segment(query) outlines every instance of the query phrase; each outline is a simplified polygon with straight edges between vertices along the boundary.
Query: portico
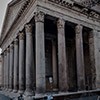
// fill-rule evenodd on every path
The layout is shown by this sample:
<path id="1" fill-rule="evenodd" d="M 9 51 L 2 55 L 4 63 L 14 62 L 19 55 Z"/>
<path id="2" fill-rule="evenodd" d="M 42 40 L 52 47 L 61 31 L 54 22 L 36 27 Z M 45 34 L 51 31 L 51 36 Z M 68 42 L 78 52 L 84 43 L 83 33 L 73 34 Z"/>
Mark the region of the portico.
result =
<path id="1" fill-rule="evenodd" d="M 2 54 L 4 61 L 3 59 L 4 65 L 3 63 L 4 72 L 2 82 L 3 80 L 2 85 L 4 89 L 10 92 L 12 91 L 16 93 L 23 94 L 27 97 L 35 96 L 38 95 L 42 94 L 43 95 L 51 91 L 58 92 L 58 93 L 62 92 L 66 93 L 67 92 L 74 92 L 88 90 L 94 90 L 99 87 L 100 87 L 97 82 L 96 77 L 98 77 L 100 73 L 97 73 L 98 67 L 96 51 L 98 47 L 96 44 L 96 39 L 97 39 L 96 35 L 95 30 L 97 31 L 100 28 L 98 20 L 97 22 L 95 17 L 94 19 L 95 21 L 95 25 L 92 19 L 88 19 L 85 14 L 81 14 L 77 11 L 74 11 L 73 15 L 74 15 L 72 18 L 72 10 L 69 8 L 59 5 L 60 7 L 57 6 L 56 3 L 51 0 L 45 0 L 47 1 L 42 0 L 37 2 L 33 0 L 35 2 L 30 1 L 28 1 L 32 3 L 25 2 L 27 10 L 23 11 L 20 15 L 21 17 L 18 18 L 17 23 L 16 23 L 11 27 L 10 27 L 9 31 L 3 31 L 2 35 L 1 44 L 0 44 L 3 50 Z M 79 13 L 80 17 L 84 19 L 82 21 L 78 16 Z M 71 3 L 67 2 L 72 5 L 73 3 L 72 1 Z M 63 10 L 61 13 L 61 6 Z M 4 34 L 6 34 L 6 38 L 5 36 Z M 21 9 L 22 10 L 26 8 Z M 38 5 L 40 6 L 35 6 Z M 50 8 L 51 10 L 48 9 Z M 70 14 L 69 12 L 70 9 Z"/>

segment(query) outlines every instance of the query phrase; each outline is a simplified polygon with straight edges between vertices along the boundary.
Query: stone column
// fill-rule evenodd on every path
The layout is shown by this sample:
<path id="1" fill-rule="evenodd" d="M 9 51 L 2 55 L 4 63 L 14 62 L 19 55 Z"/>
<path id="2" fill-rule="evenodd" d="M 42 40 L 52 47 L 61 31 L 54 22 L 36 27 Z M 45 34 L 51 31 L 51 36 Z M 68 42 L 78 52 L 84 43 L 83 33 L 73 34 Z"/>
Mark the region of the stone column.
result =
<path id="1" fill-rule="evenodd" d="M 77 25 L 75 30 L 76 34 L 76 57 L 77 71 L 77 78 L 78 90 L 80 91 L 85 89 L 85 78 L 84 65 L 84 60 L 83 49 L 83 45 L 82 32 L 83 27 L 81 25 Z"/>
<path id="2" fill-rule="evenodd" d="M 91 31 L 93 31 L 93 37 L 94 41 L 93 39 L 94 43 L 94 52 L 95 58 L 94 56 L 95 60 L 95 71 L 96 69 L 95 73 L 96 71 L 96 76 L 94 76 L 94 83 L 95 81 L 94 87 L 96 84 L 96 89 L 100 89 L 100 31 L 99 31 L 95 29 Z"/>
<path id="3" fill-rule="evenodd" d="M 13 92 L 17 92 L 18 90 L 18 86 L 19 82 L 18 78 L 19 80 L 18 76 L 19 78 L 19 64 L 18 66 L 19 60 L 19 54 L 18 56 L 19 52 L 18 48 L 19 50 L 18 45 L 18 41 L 17 37 L 14 41 L 14 78 L 13 83 L 14 81 L 13 86 L 14 84 L 14 88 Z"/>
<path id="4" fill-rule="evenodd" d="M 1 72 L 1 79 L 2 83 L 1 84 L 1 88 L 4 89 L 4 53 L 2 53 L 1 56 L 1 64 L 2 62 L 1 69 L 2 69 Z"/>
<path id="5" fill-rule="evenodd" d="M 68 66 L 67 62 L 66 53 L 65 38 L 65 21 L 63 19 L 59 19 L 57 24 L 58 30 L 58 64 L 59 70 L 58 68 L 59 72 L 59 90 L 63 92 L 64 91 L 68 91 L 68 77 L 67 72 L 68 74 L 67 70 L 68 72 Z"/>
<path id="6" fill-rule="evenodd" d="M 1 56 L 0 62 L 1 60 L 1 73 L 0 71 L 1 75 L 1 87 L 3 90 L 4 84 L 4 53 L 1 53 L 0 57 Z"/>
<path id="7" fill-rule="evenodd" d="M 7 54 L 8 52 L 6 48 L 6 52 L 5 61 L 5 86 L 7 91 L 7 77 L 8 79 L 7 72 L 7 64 L 8 66 L 7 61 Z"/>
<path id="8" fill-rule="evenodd" d="M 19 93 L 22 94 L 23 94 L 23 93 L 25 89 L 25 54 L 24 56 L 25 52 L 25 47 L 24 49 L 25 45 L 24 41 L 25 42 L 24 40 L 26 38 L 24 36 L 24 32 L 20 32 L 19 35 Z"/>
<path id="9" fill-rule="evenodd" d="M 10 48 L 8 46 L 7 51 L 7 55 L 6 68 L 6 85 L 7 91 L 9 88 L 9 78 L 10 74 L 9 74 L 10 62 Z"/>
<path id="10" fill-rule="evenodd" d="M 14 65 L 14 51 L 13 42 L 10 46 L 10 61 L 9 74 L 10 78 L 9 76 L 9 90 L 12 91 L 13 87 L 13 73 L 14 69 L 13 71 Z"/>
<path id="11" fill-rule="evenodd" d="M 57 55 L 56 50 L 56 44 L 54 40 L 52 40 L 52 61 L 53 73 L 53 88 L 56 89 L 57 89 L 57 58 L 56 53 Z"/>
<path id="12" fill-rule="evenodd" d="M 37 94 L 42 93 L 44 93 L 46 90 L 46 85 L 45 70 L 45 46 L 44 39 L 45 41 L 44 34 L 44 13 L 40 12 L 39 13 L 35 13 L 35 17 L 36 31 L 36 90 Z"/>
<path id="13" fill-rule="evenodd" d="M 25 94 L 28 96 L 32 96 L 33 95 L 34 83 L 34 57 L 33 44 L 33 38 L 32 29 L 32 25 L 30 24 L 26 24 L 25 26 L 26 40 L 26 89 Z"/>
<path id="14" fill-rule="evenodd" d="M 95 60 L 95 56 L 94 43 L 94 34 L 95 34 L 93 30 L 89 33 L 89 46 L 90 60 L 90 64 L 91 68 L 90 71 L 91 69 L 92 79 L 92 89 L 96 89 L 96 71 Z"/>
<path id="15" fill-rule="evenodd" d="M 6 61 L 7 55 L 7 51 L 5 49 L 4 54 L 4 89 L 6 89 Z"/>

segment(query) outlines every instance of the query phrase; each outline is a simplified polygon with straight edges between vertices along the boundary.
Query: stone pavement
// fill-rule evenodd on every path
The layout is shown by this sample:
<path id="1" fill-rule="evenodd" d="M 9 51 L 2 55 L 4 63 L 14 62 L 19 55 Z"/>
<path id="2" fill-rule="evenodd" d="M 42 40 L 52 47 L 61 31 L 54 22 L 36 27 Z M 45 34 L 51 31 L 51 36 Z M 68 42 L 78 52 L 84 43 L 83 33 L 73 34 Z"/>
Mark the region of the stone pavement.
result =
<path id="1" fill-rule="evenodd" d="M 0 100 L 12 100 L 10 98 L 2 94 L 0 94 Z"/>

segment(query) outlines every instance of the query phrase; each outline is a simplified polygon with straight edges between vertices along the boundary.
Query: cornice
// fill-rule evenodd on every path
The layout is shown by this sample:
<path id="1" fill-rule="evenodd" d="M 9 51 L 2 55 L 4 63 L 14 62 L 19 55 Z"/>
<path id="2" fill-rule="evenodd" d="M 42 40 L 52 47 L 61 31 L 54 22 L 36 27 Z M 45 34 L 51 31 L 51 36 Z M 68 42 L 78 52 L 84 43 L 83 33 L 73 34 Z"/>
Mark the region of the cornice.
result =
<path id="1" fill-rule="evenodd" d="M 87 16 L 88 17 L 90 17 L 96 20 L 100 20 L 100 13 L 99 13 L 84 6 L 76 2 L 73 1 L 75 0 L 45 0 L 43 1 L 48 1 L 48 4 L 50 2 L 55 3 L 64 7 L 66 7 L 73 10 L 81 13 Z M 23 15 L 25 15 L 26 10 L 28 9 L 31 3 L 32 2 L 36 0 L 25 0 L 25 1 L 17 15 L 15 19 L 6 33 L 3 33 L 4 28 L 5 30 L 5 26 L 6 22 L 4 20 L 4 23 L 2 33 L 0 44 L 1 45 L 5 39 L 8 35 L 8 34 L 12 29 L 12 27 L 16 24 L 14 23 L 18 23 L 18 20 L 21 19 L 22 19 Z M 13 0 L 9 5 L 8 3 L 8 7 L 5 19 L 7 16 L 9 16 L 9 8 L 12 4 L 13 5 L 18 2 L 22 0 Z"/>
<path id="2" fill-rule="evenodd" d="M 90 8 L 100 3 L 100 0 L 86 0 L 80 3 L 86 7 Z"/>
<path id="3" fill-rule="evenodd" d="M 1 35 L 0 45 L 1 45 L 3 41 L 4 41 L 12 27 L 17 21 L 21 16 L 22 14 L 23 16 L 23 14 L 30 4 L 31 1 L 34 1 L 32 0 L 25 0 L 25 1 L 22 6 L 14 20 L 11 25 L 7 32 L 4 32 L 6 25 L 6 18 L 9 17 L 10 12 L 9 11 L 10 6 L 11 6 L 18 2 L 18 1 L 22 1 L 20 0 L 13 0 L 15 1 L 11 1 L 8 5 L 5 18 L 2 30 Z"/>
<path id="4" fill-rule="evenodd" d="M 23 5 L 21 9 L 17 15 L 15 19 L 10 27 L 10 28 L 7 32 L 6 36 L 3 38 L 2 39 L 2 40 L 0 44 L 1 48 L 3 45 L 4 51 L 6 47 L 7 47 L 5 43 L 7 42 L 9 42 L 6 44 L 8 45 L 10 44 L 7 44 L 11 42 L 12 41 L 14 40 L 10 38 L 12 37 L 9 36 L 14 36 L 12 35 L 16 33 L 16 35 L 17 37 L 18 35 L 17 36 L 18 31 L 17 34 L 16 32 L 18 28 L 20 32 L 21 31 L 23 31 L 19 29 L 19 24 L 19 23 L 23 22 L 23 19 L 25 19 L 25 15 L 27 14 L 29 10 L 34 4 L 36 0 L 26 0 L 26 1 Z M 22 27 L 24 28 L 23 25 Z M 27 21 L 26 23 L 28 23 Z M 16 27 L 17 27 L 17 28 L 16 29 Z"/>
<path id="5" fill-rule="evenodd" d="M 12 6 L 22 0 L 13 0 L 7 5 Z"/>
<path id="6" fill-rule="evenodd" d="M 12 6 L 22 0 L 12 0 L 7 6 L 6 12 L 4 20 L 2 29 L 1 34 L 2 35 L 3 35 L 6 25 L 7 17 L 9 16 L 10 12 L 9 11 L 11 6 Z"/>
<path id="7" fill-rule="evenodd" d="M 87 16 L 88 17 L 92 17 L 90 18 L 100 20 L 100 13 L 95 11 L 95 10 L 89 8 L 84 6 L 84 5 L 81 4 L 76 2 L 73 0 L 47 0 L 50 2 L 55 3 L 68 8 L 81 13 Z"/>

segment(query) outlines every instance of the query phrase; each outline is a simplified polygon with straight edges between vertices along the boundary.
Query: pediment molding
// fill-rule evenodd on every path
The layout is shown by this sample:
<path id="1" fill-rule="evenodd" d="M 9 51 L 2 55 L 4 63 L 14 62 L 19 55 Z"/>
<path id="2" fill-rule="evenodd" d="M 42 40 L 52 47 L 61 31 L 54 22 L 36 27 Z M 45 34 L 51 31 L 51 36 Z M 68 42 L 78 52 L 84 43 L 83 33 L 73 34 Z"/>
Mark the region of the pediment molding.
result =
<path id="1" fill-rule="evenodd" d="M 6 14 L 4 23 L 2 32 L 1 37 L 1 41 L 0 39 L 1 43 L 0 44 L 4 41 L 8 34 L 12 29 L 13 25 L 14 25 L 20 21 L 17 20 L 22 19 L 23 15 L 25 15 L 26 10 L 29 8 L 30 8 L 30 4 L 34 1 L 37 1 L 35 0 L 13 0 L 12 2 L 8 4 L 7 12 Z M 79 12 L 87 16 L 87 17 L 91 17 L 92 19 L 100 21 L 100 13 L 97 12 L 93 10 L 86 8 L 88 7 L 82 6 L 82 5 L 78 3 L 73 0 L 45 0 L 49 2 L 48 3 L 50 2 L 55 3 L 64 7 L 66 7 L 77 12 Z M 18 11 L 14 18 L 10 24 L 8 24 L 9 18 L 12 18 L 10 17 L 12 13 L 10 12 L 13 12 L 13 7 L 19 3 L 22 2 L 21 6 Z"/>
<path id="2" fill-rule="evenodd" d="M 1 33 L 1 43 L 3 41 L 9 31 L 11 27 L 16 21 L 16 19 L 17 21 L 20 17 L 24 12 L 24 11 L 27 7 L 31 1 L 34 1 L 32 0 L 15 0 L 11 1 L 8 5 L 6 12 L 5 19 L 3 25 L 3 27 Z"/>

